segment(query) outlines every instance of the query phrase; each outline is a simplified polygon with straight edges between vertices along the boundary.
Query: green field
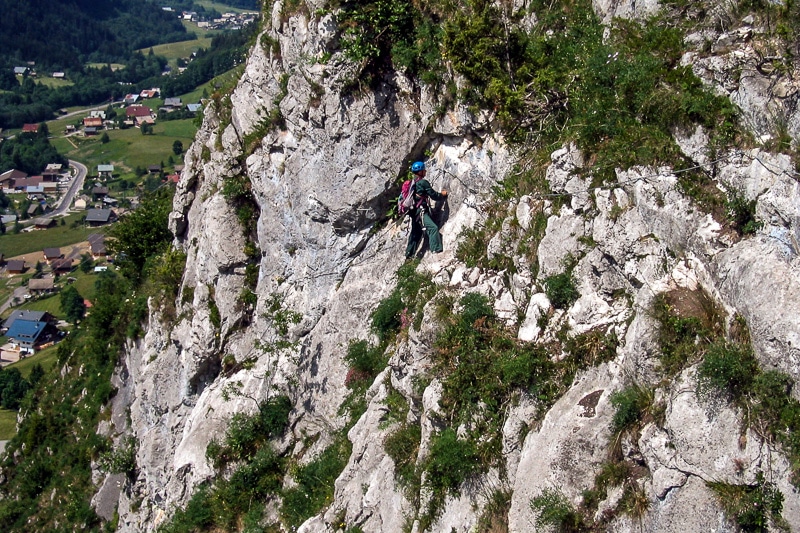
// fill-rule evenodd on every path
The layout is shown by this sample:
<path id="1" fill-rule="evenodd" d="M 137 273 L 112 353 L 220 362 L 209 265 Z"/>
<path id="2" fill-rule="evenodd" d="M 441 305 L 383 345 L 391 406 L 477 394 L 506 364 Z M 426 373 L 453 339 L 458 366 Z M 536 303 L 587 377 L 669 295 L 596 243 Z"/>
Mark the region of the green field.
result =
<path id="1" fill-rule="evenodd" d="M 16 422 L 17 412 L 0 408 L 0 440 L 9 440 L 16 434 Z"/>
<path id="2" fill-rule="evenodd" d="M 211 36 L 212 32 L 201 30 L 195 27 L 192 31 L 199 35 L 201 31 L 205 35 L 193 40 L 164 44 L 151 47 L 155 55 L 164 57 L 168 60 L 168 64 L 173 68 L 177 68 L 177 59 L 182 58 L 188 58 L 194 52 L 202 48 L 207 49 L 211 46 Z M 139 50 L 143 53 L 149 53 L 150 48 Z"/>
<path id="3" fill-rule="evenodd" d="M 61 87 L 75 85 L 72 81 L 65 79 L 58 79 L 50 77 L 37 77 L 37 83 L 44 85 L 51 88 L 57 88 Z"/>
<path id="4" fill-rule="evenodd" d="M 125 64 L 113 63 L 87 63 L 85 67 L 91 68 L 95 68 L 99 69 L 104 67 L 109 64 L 112 70 L 113 71 L 120 70 L 125 68 Z"/>
<path id="5" fill-rule="evenodd" d="M 175 161 L 180 162 L 180 156 L 176 156 L 171 149 L 175 140 L 181 140 L 185 150 L 192 143 L 196 130 L 193 119 L 170 121 L 157 121 L 151 135 L 142 135 L 140 128 L 130 128 L 123 130 L 112 130 L 106 131 L 110 140 L 104 145 L 100 140 L 100 136 L 85 138 L 77 135 L 67 138 L 55 138 L 50 140 L 59 152 L 86 165 L 91 173 L 95 172 L 97 164 L 113 164 L 119 173 L 132 173 L 136 166 L 144 167 L 167 162 L 171 155 Z"/>
<path id="6" fill-rule="evenodd" d="M 224 4 L 213 2 L 213 0 L 195 0 L 195 4 L 201 5 L 206 9 L 214 9 L 221 13 L 231 12 L 234 13 L 251 12 L 254 10 L 247 10 L 229 6 Z"/>
<path id="7" fill-rule="evenodd" d="M 22 359 L 19 361 L 8 366 L 7 368 L 16 368 L 19 370 L 23 377 L 27 378 L 30 374 L 31 369 L 36 363 L 41 364 L 46 372 L 57 362 L 57 345 L 39 351 L 35 355 Z"/>
<path id="8" fill-rule="evenodd" d="M 0 253 L 9 258 L 40 251 L 49 247 L 61 247 L 85 241 L 88 235 L 95 233 L 105 233 L 105 227 L 88 227 L 80 226 L 76 228 L 71 228 L 71 222 L 85 215 L 85 213 L 74 213 L 64 217 L 65 225 L 61 227 L 60 222 L 55 226 L 46 230 L 30 232 L 24 232 L 16 234 L 10 233 L 0 236 Z"/>
<path id="9" fill-rule="evenodd" d="M 47 297 L 35 300 L 28 301 L 22 306 L 15 308 L 16 309 L 22 309 L 34 311 L 44 311 L 58 318 L 64 319 L 63 318 L 60 305 L 60 295 L 57 293 Z"/>

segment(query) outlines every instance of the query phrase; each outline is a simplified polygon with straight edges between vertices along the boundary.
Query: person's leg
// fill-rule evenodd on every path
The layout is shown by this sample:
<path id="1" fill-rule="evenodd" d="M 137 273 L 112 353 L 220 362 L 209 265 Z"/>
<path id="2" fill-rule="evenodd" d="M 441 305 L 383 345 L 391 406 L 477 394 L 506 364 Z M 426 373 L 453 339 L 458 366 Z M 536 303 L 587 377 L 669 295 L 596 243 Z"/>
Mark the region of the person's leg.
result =
<path id="1" fill-rule="evenodd" d="M 423 223 L 428 235 L 429 241 L 429 250 L 433 253 L 440 253 L 443 249 L 442 242 L 438 227 L 428 214 L 426 212 L 423 216 Z"/>
<path id="2" fill-rule="evenodd" d="M 418 215 L 411 215 L 411 226 L 407 246 L 404 257 L 409 258 L 413 257 L 422 238 L 422 228 L 420 224 Z"/>

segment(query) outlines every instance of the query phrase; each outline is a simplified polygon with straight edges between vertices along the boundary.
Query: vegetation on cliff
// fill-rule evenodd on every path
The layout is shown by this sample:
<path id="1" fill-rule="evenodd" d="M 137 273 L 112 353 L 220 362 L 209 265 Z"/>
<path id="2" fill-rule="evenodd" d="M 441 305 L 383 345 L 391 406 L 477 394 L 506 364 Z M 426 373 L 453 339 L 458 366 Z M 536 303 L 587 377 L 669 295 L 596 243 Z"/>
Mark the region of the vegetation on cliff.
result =
<path id="1" fill-rule="evenodd" d="M 151 283 L 158 280 L 155 257 L 163 252 L 171 239 L 164 217 L 140 215 L 120 222 L 117 234 L 123 243 L 138 242 L 138 235 L 145 235 L 144 245 L 131 258 L 143 269 L 131 277 L 109 271 L 98 274 L 95 300 L 90 315 L 58 345 L 58 364 L 35 382 L 20 404 L 21 421 L 16 435 L 8 444 L 0 479 L 0 523 L 7 532 L 52 531 L 113 531 L 115 524 L 102 522 L 89 504 L 96 489 L 90 471 L 94 462 L 111 471 L 133 475 L 136 467 L 131 450 L 135 448 L 135 442 L 124 443 L 119 450 L 113 448 L 111 440 L 97 433 L 98 422 L 109 418 L 109 401 L 116 392 L 111 384 L 111 375 L 119 361 L 119 354 L 126 340 L 137 335 L 146 316 L 148 296 L 157 294 Z M 167 213 L 172 199 L 171 188 L 163 188 L 149 198 L 143 199 L 143 214 Z M 154 233 L 147 230 L 150 225 L 156 226 Z M 184 265 L 178 262 L 177 267 L 181 273 Z"/>

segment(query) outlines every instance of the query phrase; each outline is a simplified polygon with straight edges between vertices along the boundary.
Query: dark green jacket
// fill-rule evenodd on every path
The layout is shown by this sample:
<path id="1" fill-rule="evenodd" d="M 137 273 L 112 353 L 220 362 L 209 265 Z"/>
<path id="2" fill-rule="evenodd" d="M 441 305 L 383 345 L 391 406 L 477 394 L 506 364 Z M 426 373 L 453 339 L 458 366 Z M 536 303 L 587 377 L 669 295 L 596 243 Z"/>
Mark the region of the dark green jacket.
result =
<path id="1" fill-rule="evenodd" d="M 434 201 L 440 201 L 445 197 L 433 189 L 428 180 L 423 178 L 416 183 L 416 191 L 419 196 L 430 198 Z"/>

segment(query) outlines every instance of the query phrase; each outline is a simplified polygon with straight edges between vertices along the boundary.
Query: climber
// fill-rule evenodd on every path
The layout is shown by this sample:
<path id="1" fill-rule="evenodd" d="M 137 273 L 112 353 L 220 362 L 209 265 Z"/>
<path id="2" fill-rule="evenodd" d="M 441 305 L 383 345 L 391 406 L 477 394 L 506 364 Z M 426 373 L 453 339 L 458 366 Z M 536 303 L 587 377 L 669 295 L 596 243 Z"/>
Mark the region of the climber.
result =
<path id="1" fill-rule="evenodd" d="M 443 248 L 438 226 L 431 217 L 431 210 L 430 199 L 436 202 L 445 201 L 448 193 L 445 189 L 438 194 L 425 178 L 426 170 L 424 162 L 418 161 L 412 164 L 411 169 L 416 178 L 415 193 L 422 201 L 419 207 L 414 207 L 409 213 L 411 220 L 411 229 L 405 254 L 407 259 L 412 258 L 423 236 L 422 227 L 424 226 L 428 235 L 429 249 L 433 254 L 442 252 Z"/>

